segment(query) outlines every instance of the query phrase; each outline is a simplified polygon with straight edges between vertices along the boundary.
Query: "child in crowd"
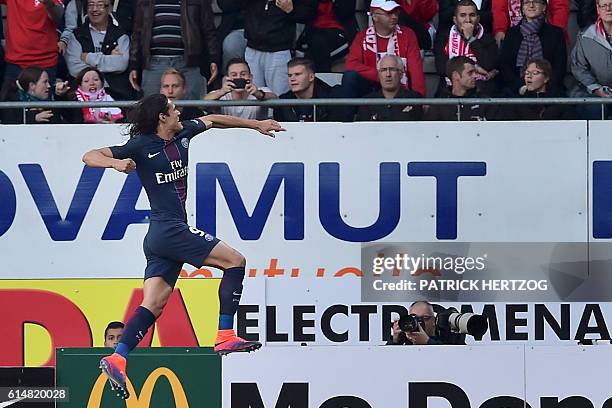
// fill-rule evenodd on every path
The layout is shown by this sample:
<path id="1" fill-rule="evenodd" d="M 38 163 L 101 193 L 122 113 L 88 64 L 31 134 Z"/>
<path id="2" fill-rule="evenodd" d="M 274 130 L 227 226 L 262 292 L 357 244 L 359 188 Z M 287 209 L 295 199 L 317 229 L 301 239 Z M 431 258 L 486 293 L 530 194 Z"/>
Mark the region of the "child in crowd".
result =
<path id="1" fill-rule="evenodd" d="M 105 92 L 104 87 L 104 77 L 102 73 L 95 68 L 89 67 L 82 70 L 77 76 L 76 80 L 77 88 L 75 92 L 75 100 L 87 102 L 91 101 L 108 102 L 115 101 L 112 97 Z M 86 107 L 82 109 L 83 123 L 115 123 L 121 121 L 124 117 L 121 109 L 114 107 Z"/>

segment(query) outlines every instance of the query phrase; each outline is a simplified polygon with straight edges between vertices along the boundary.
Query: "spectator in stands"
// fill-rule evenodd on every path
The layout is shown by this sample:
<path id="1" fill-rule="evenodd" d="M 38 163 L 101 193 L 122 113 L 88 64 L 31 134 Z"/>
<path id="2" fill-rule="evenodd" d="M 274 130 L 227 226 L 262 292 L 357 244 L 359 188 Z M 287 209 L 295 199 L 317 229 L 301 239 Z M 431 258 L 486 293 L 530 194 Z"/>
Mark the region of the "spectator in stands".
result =
<path id="1" fill-rule="evenodd" d="M 45 70 L 49 78 L 50 83 L 54 84 L 56 75 L 56 67 L 58 62 L 57 35 L 56 30 L 61 23 L 64 7 L 62 0 L 38 0 L 34 1 L 14 0 L 0 0 L 0 4 L 6 4 L 6 47 L 5 58 L 6 64 L 5 77 L 7 86 L 11 86 L 25 67 L 37 66 Z"/>
<path id="2" fill-rule="evenodd" d="M 44 69 L 37 67 L 25 67 L 20 73 L 17 80 L 13 81 L 4 88 L 1 100 L 10 101 L 28 102 L 32 104 L 32 107 L 25 109 L 10 109 L 2 110 L 2 123 L 7 124 L 35 124 L 66 123 L 67 121 L 63 116 L 63 112 L 55 109 L 43 109 L 35 107 L 35 103 L 37 102 L 50 100 L 49 91 L 51 87 L 48 74 Z M 60 98 L 66 95 L 69 89 L 67 82 L 64 82 L 55 84 L 55 95 Z"/>
<path id="3" fill-rule="evenodd" d="M 580 30 L 583 30 L 589 26 L 597 21 L 598 17 L 597 9 L 596 4 L 596 0 L 575 0 L 576 5 L 577 9 L 577 23 Z"/>
<path id="4" fill-rule="evenodd" d="M 578 83 L 572 91 L 572 96 L 582 97 L 587 96 L 593 96 L 603 98 L 612 98 L 612 71 L 611 67 L 612 55 L 612 0 L 598 0 L 596 5 L 598 17 L 597 22 L 589 26 L 586 30 L 579 34 L 571 55 L 571 70 Z M 584 119 L 594 119 L 601 118 L 601 107 L 597 105 L 582 105 L 577 108 L 579 116 Z"/>
<path id="5" fill-rule="evenodd" d="M 438 93 L 450 84 L 450 79 L 446 77 L 446 68 L 449 59 L 461 55 L 471 58 L 476 63 L 477 77 L 477 86 L 484 94 L 494 95 L 496 90 L 494 79 L 498 72 L 496 68 L 498 55 L 498 50 L 494 38 L 489 34 L 485 33 L 480 21 L 476 4 L 471 0 L 460 0 L 456 6 L 452 26 L 449 30 L 439 31 L 436 37 L 434 49 L 437 72 L 441 76 Z"/>
<path id="6" fill-rule="evenodd" d="M 498 47 L 500 47 L 506 36 L 509 28 L 517 26 L 522 21 L 526 2 L 522 0 L 492 0 L 493 31 Z M 569 0 L 550 0 L 546 16 L 549 23 L 563 30 L 565 39 L 568 40 L 566 31 L 570 12 L 569 4 Z"/>
<path id="7" fill-rule="evenodd" d="M 566 74 L 567 52 L 562 30 L 557 27 L 545 22 L 547 5 L 546 0 L 523 0 L 522 5 L 523 17 L 520 24 L 509 29 L 502 46 L 499 66 L 501 79 L 506 88 L 504 94 L 511 96 L 516 96 L 520 87 L 524 84 L 522 76 L 525 71 L 526 63 L 531 58 L 543 58 L 549 61 L 552 67 L 551 85 L 563 90 L 563 80 Z"/>
<path id="8" fill-rule="evenodd" d="M 75 99 L 82 102 L 111 102 L 115 100 L 104 90 L 104 74 L 96 68 L 88 67 L 82 70 L 76 77 L 77 88 L 75 91 Z M 115 123 L 121 121 L 124 117 L 121 109 L 114 107 L 85 107 L 81 109 L 82 122 L 87 124 L 106 123 Z"/>
<path id="9" fill-rule="evenodd" d="M 534 98 L 565 97 L 564 92 L 551 86 L 550 81 L 552 73 L 552 68 L 549 62 L 543 59 L 530 59 L 527 64 L 524 76 L 525 84 L 519 92 L 522 97 Z M 569 105 L 562 104 L 546 105 L 541 104 L 533 105 L 527 105 L 523 104 L 514 106 L 514 118 L 521 120 L 547 120 L 572 119 L 576 116 L 573 108 Z"/>
<path id="10" fill-rule="evenodd" d="M 415 33 L 420 49 L 427 50 L 431 49 L 432 45 L 432 39 L 435 34 L 435 28 L 432 23 L 432 20 L 438 11 L 438 0 L 395 0 L 400 7 L 399 21 L 399 25 L 410 28 Z M 371 3 L 374 1 L 366 0 L 366 5 L 371 8 Z"/>
<path id="11" fill-rule="evenodd" d="M 380 86 L 377 68 L 377 63 L 384 54 L 395 54 L 402 58 L 405 69 L 402 79 L 402 87 L 418 92 L 422 95 L 426 95 L 426 91 L 422 60 L 416 38 L 412 30 L 397 24 L 400 7 L 395 1 L 373 0 L 371 4 L 371 12 L 373 23 L 367 30 L 359 32 L 352 44 L 345 65 L 345 73 L 342 80 L 342 87 L 346 97 L 360 97 Z"/>
<path id="12" fill-rule="evenodd" d="M 74 32 L 67 35 L 67 47 L 65 53 L 65 58 L 70 75 L 76 78 L 85 68 L 95 68 L 104 74 L 109 94 L 116 100 L 127 100 L 134 99 L 135 95 L 128 78 L 128 63 L 130 48 L 130 39 L 121 27 L 115 24 L 110 14 L 112 9 L 111 0 L 89 0 L 87 4 L 87 18 Z"/>
<path id="13" fill-rule="evenodd" d="M 280 99 L 302 99 L 325 98 L 332 98 L 336 97 L 337 86 L 333 88 L 315 76 L 314 62 L 304 58 L 294 58 L 287 63 L 288 79 L 289 85 L 291 90 L 280 96 Z M 337 107 L 323 106 L 316 106 L 316 112 L 313 112 L 313 107 L 309 105 L 307 106 L 283 106 L 274 108 L 274 119 L 280 122 L 313 122 L 338 121 L 342 120 L 343 110 Z"/>
<path id="14" fill-rule="evenodd" d="M 227 65 L 229 61 L 235 58 L 244 58 L 247 42 L 245 37 L 244 22 L 244 16 L 242 12 L 240 2 L 236 0 L 217 0 L 217 4 L 223 13 L 220 24 L 217 28 L 217 33 L 219 40 L 222 44 L 222 68 L 227 70 Z M 227 74 L 224 70 L 222 74 Z"/>
<path id="15" fill-rule="evenodd" d="M 67 47 L 70 34 L 72 34 L 76 28 L 81 26 L 87 15 L 87 10 L 88 0 L 67 0 L 64 17 L 64 25 L 58 46 L 61 54 L 64 54 Z M 112 3 L 111 15 L 113 19 L 113 24 L 120 26 L 129 37 L 132 31 L 134 0 L 114 0 Z"/>
<path id="16" fill-rule="evenodd" d="M 175 102 L 178 100 L 184 99 L 186 94 L 186 78 L 181 72 L 173 68 L 167 68 L 162 74 L 160 81 L 160 88 L 159 92 L 167 97 L 170 101 Z M 177 107 L 180 112 L 180 120 L 189 120 L 201 117 L 208 114 L 199 108 L 194 106 L 190 106 L 188 107 Z"/>
<path id="17" fill-rule="evenodd" d="M 451 79 L 452 85 L 440 96 L 450 98 L 474 98 L 487 96 L 480 93 L 476 87 L 477 70 L 474 61 L 468 57 L 464 56 L 458 56 L 449 60 L 447 66 L 447 77 Z M 425 116 L 425 120 L 436 121 L 454 121 L 458 120 L 462 121 L 475 120 L 490 120 L 496 118 L 496 112 L 490 105 L 470 104 L 461 104 L 458 110 L 456 105 L 431 105 Z"/>
<path id="18" fill-rule="evenodd" d="M 374 92 L 366 96 L 368 98 L 383 98 L 387 99 L 406 98 L 420 98 L 422 96 L 416 92 L 402 88 L 401 85 L 401 78 L 404 71 L 403 62 L 401 58 L 396 55 L 386 55 L 378 62 L 378 69 L 381 85 L 381 89 Z M 373 105 L 369 106 L 361 106 L 358 111 L 357 118 L 358 121 L 415 121 L 422 120 L 423 116 L 423 112 L 422 105 Z"/>
<path id="19" fill-rule="evenodd" d="M 147 0 L 137 0 L 136 7 L 137 12 L 134 21 L 129 63 L 130 67 L 129 79 L 134 89 L 143 92 L 147 96 L 158 92 L 162 73 L 170 67 L 177 69 L 187 78 L 186 99 L 199 99 L 206 84 L 201 75 L 201 68 L 208 72 L 208 85 L 217 78 L 221 56 L 214 25 L 214 17 L 210 0 L 192 0 L 188 1 L 174 0 L 155 1 Z M 139 70 L 142 70 L 142 83 L 138 84 Z"/>
<path id="20" fill-rule="evenodd" d="M 313 21 L 308 24 L 298 42 L 298 48 L 304 52 L 305 56 L 313 61 L 317 72 L 331 72 L 333 62 L 346 55 L 350 45 L 358 30 L 355 14 L 356 0 L 318 0 L 317 13 Z"/>
<path id="21" fill-rule="evenodd" d="M 454 23 L 454 18 L 456 11 L 456 7 L 461 0 L 439 0 L 438 27 L 438 32 L 449 30 Z M 490 34 L 492 33 L 492 17 L 491 6 L 492 0 L 480 0 L 473 3 L 477 6 L 480 23 L 483 27 L 485 33 Z"/>
<path id="22" fill-rule="evenodd" d="M 119 342 L 123 333 L 125 325 L 121 322 L 117 321 L 113 321 L 108 324 L 105 330 L 104 335 L 104 347 L 108 347 L 115 348 Z"/>
<path id="23" fill-rule="evenodd" d="M 290 90 L 287 83 L 287 63 L 291 58 L 291 49 L 294 45 L 296 34 L 296 23 L 306 24 L 314 18 L 317 10 L 317 0 L 233 0 L 240 2 L 245 12 L 245 36 L 247 40 L 247 47 L 245 53 L 245 58 L 249 65 L 255 83 L 269 88 L 278 96 Z"/>
<path id="24" fill-rule="evenodd" d="M 269 88 L 258 88 L 254 82 L 248 64 L 244 59 L 237 58 L 229 61 L 227 69 L 227 75 L 224 79 L 222 88 L 211 92 L 204 98 L 207 100 L 265 100 L 278 98 L 278 96 L 271 92 Z M 263 120 L 268 119 L 268 108 L 259 106 L 228 106 L 218 108 L 219 113 L 247 119 Z"/>

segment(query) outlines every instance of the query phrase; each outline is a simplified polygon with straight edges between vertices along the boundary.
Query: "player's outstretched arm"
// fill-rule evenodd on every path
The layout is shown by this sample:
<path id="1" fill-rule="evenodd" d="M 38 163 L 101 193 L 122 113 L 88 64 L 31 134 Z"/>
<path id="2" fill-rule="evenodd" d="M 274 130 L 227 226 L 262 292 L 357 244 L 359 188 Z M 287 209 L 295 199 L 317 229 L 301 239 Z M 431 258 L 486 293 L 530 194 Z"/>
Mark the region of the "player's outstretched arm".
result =
<path id="1" fill-rule="evenodd" d="M 277 122 L 273 120 L 263 120 L 261 121 L 241 118 L 232 116 L 212 114 L 198 118 L 206 124 L 207 128 L 244 128 L 253 129 L 267 136 L 274 137 L 274 132 L 284 131 L 285 129 Z"/>
<path id="2" fill-rule="evenodd" d="M 106 168 L 113 168 L 120 172 L 128 173 L 137 167 L 135 163 L 132 159 L 114 159 L 110 148 L 93 149 L 85 154 L 82 159 L 84 163 L 91 167 Z"/>

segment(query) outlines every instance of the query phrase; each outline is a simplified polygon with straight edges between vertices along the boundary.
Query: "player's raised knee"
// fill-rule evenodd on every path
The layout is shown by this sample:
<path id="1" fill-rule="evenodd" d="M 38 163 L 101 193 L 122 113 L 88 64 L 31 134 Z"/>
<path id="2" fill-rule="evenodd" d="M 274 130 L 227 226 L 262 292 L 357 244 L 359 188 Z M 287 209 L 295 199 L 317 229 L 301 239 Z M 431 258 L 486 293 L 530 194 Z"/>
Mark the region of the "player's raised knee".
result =
<path id="1" fill-rule="evenodd" d="M 232 259 L 230 261 L 233 267 L 242 267 L 246 266 L 246 258 L 239 252 L 234 250 L 232 255 Z"/>

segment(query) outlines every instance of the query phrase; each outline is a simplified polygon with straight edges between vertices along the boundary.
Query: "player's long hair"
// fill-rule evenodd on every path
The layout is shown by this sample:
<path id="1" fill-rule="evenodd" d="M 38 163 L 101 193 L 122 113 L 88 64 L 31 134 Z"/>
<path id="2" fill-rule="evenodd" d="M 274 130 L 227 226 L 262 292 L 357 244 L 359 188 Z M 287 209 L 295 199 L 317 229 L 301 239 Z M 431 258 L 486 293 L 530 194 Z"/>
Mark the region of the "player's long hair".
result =
<path id="1" fill-rule="evenodd" d="M 162 94 L 153 94 L 140 100 L 130 112 L 129 115 L 129 123 L 127 133 L 131 138 L 135 137 L 140 134 L 155 134 L 159 123 L 159 113 L 168 113 L 168 100 L 166 96 Z"/>

